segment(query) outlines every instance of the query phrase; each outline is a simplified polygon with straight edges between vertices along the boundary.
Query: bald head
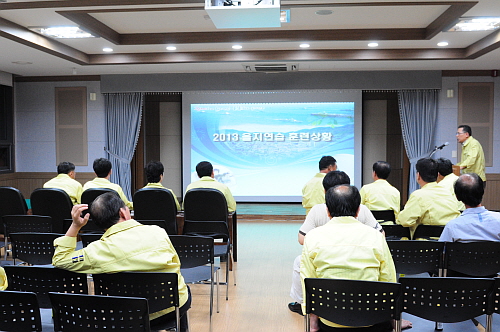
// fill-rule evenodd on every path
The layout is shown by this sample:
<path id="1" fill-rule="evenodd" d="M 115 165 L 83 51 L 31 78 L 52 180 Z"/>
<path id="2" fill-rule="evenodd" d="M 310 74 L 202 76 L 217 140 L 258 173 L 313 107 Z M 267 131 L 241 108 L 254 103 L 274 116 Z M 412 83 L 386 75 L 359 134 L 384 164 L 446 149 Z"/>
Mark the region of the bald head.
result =
<path id="1" fill-rule="evenodd" d="M 454 184 L 454 188 L 455 194 L 458 200 L 463 202 L 467 207 L 476 207 L 480 206 L 484 193 L 484 188 L 483 181 L 477 174 L 473 173 L 468 173 L 460 176 Z"/>
<path id="2" fill-rule="evenodd" d="M 326 203 L 329 213 L 331 217 L 350 216 L 355 217 L 357 214 L 361 200 L 361 198 L 358 189 L 354 186 L 343 184 L 329 189 L 326 193 L 325 197 Z"/>

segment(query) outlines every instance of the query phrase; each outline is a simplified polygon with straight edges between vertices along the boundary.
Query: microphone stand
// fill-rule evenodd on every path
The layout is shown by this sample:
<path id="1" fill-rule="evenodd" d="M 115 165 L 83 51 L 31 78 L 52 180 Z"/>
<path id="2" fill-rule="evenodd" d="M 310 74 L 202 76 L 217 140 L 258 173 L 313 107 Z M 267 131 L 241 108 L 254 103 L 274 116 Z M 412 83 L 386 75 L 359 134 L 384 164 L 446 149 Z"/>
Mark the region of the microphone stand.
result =
<path id="1" fill-rule="evenodd" d="M 431 157 L 438 151 L 436 150 L 441 150 L 447 145 L 445 145 L 441 147 L 435 146 L 434 150 L 432 151 L 429 157 L 429 158 L 433 158 Z"/>

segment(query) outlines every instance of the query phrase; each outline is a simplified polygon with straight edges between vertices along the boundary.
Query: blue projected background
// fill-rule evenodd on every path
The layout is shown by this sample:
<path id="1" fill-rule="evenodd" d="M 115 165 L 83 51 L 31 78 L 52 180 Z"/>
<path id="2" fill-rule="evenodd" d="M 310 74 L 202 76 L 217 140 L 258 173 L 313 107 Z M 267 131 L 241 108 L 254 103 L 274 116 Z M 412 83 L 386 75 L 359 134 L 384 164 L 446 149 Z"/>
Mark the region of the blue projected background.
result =
<path id="1" fill-rule="evenodd" d="M 198 180 L 194 167 L 198 162 L 204 160 L 212 162 L 217 180 L 229 186 L 234 196 L 252 197 L 257 196 L 301 196 L 302 187 L 318 170 L 318 161 L 324 155 L 333 155 L 337 160 L 339 169 L 347 172 L 354 184 L 355 124 L 355 102 L 308 102 L 306 103 L 247 103 L 191 104 L 191 181 Z"/>

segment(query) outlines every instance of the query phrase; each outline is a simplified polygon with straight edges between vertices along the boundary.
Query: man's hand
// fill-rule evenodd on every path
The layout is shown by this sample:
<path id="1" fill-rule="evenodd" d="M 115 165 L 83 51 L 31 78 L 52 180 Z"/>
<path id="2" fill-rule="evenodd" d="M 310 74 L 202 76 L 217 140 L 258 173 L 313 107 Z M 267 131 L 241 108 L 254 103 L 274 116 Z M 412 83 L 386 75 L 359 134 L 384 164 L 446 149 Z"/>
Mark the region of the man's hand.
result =
<path id="1" fill-rule="evenodd" d="M 72 217 L 73 221 L 70 227 L 67 231 L 66 236 L 75 237 L 76 237 L 81 228 L 86 225 L 90 217 L 90 215 L 88 212 L 82 219 L 81 215 L 84 210 L 88 209 L 88 205 L 86 204 L 80 204 L 78 205 L 74 205 L 71 212 Z"/>

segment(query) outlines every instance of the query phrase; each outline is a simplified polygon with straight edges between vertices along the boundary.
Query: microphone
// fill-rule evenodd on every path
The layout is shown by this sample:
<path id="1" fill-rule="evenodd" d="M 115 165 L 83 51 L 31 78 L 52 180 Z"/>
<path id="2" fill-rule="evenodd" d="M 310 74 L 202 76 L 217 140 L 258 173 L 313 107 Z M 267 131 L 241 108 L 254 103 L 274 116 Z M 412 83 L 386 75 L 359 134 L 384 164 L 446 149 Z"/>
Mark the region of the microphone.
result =
<path id="1" fill-rule="evenodd" d="M 445 142 L 445 143 L 438 147 L 436 147 L 436 150 L 442 150 L 445 146 L 449 145 L 449 142 Z"/>

